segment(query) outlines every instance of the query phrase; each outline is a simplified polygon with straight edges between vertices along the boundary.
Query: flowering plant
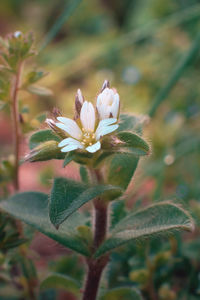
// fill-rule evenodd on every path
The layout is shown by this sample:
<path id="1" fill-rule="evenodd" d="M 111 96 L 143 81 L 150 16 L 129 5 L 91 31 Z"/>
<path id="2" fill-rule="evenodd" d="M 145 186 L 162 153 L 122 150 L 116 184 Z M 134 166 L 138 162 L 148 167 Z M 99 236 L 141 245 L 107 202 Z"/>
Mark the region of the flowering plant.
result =
<path id="1" fill-rule="evenodd" d="M 73 286 L 73 292 L 84 300 L 94 300 L 98 297 L 103 300 L 110 299 L 111 295 L 115 299 L 142 299 L 140 292 L 133 288 L 126 287 L 107 290 L 106 286 L 98 293 L 101 278 L 103 271 L 109 263 L 110 255 L 116 249 L 128 243 L 143 242 L 145 238 L 149 238 L 180 229 L 192 230 L 193 222 L 190 216 L 182 207 L 169 201 L 160 202 L 136 211 L 124 210 L 124 214 L 119 214 L 115 206 L 126 198 L 125 192 L 135 172 L 141 157 L 150 154 L 149 144 L 142 138 L 142 128 L 145 122 L 145 117 L 124 114 L 120 114 L 120 100 L 117 92 L 109 87 L 109 83 L 106 79 L 97 100 L 95 109 L 92 103 L 85 100 L 80 90 L 76 93 L 74 119 L 64 118 L 58 110 L 54 110 L 54 119 L 47 117 L 46 122 L 50 129 L 40 130 L 36 132 L 30 137 L 29 146 L 31 150 L 25 157 L 25 162 L 34 162 L 55 159 L 62 159 L 64 167 L 72 161 L 80 163 L 80 175 L 82 182 L 78 182 L 67 178 L 59 177 L 55 178 L 50 195 L 39 192 L 31 192 L 19 193 L 13 196 L 7 201 L 0 202 L 1 208 L 10 214 L 28 224 L 68 248 L 85 257 L 85 262 L 87 266 L 87 274 L 84 282 L 75 284 L 73 280 L 66 278 L 66 284 Z M 89 215 L 79 210 L 83 205 L 92 200 L 94 213 Z M 49 281 L 51 277 L 42 282 L 44 287 Z M 81 283 L 85 288 L 80 289 Z"/>
<path id="2" fill-rule="evenodd" d="M 79 164 L 81 182 L 62 177 L 55 177 L 50 195 L 39 192 L 31 192 L 17 193 L 7 199 L 0 202 L 2 224 L 6 224 L 4 215 L 6 211 L 10 216 L 8 226 L 2 225 L 2 233 L 3 239 L 0 245 L 2 251 L 19 246 L 19 255 L 25 279 L 23 283 L 24 297 L 28 299 L 35 299 L 38 292 L 39 279 L 36 279 L 36 274 L 33 263 L 27 257 L 28 246 L 25 251 L 23 245 L 27 240 L 21 221 L 30 225 L 37 230 L 84 257 L 87 268 L 87 274 L 83 282 L 77 283 L 68 277 L 64 278 L 58 274 L 52 274 L 41 282 L 41 287 L 47 286 L 55 277 L 66 284 L 73 293 L 84 300 L 94 300 L 98 298 L 102 300 L 112 299 L 142 299 L 141 293 L 134 288 L 124 287 L 110 290 L 103 284 L 103 289 L 99 289 L 101 278 L 104 270 L 109 264 L 111 253 L 120 247 L 128 243 L 143 242 L 144 238 L 148 238 L 180 229 L 192 230 L 193 226 L 193 221 L 189 214 L 180 206 L 169 201 L 165 201 L 151 205 L 137 211 L 130 211 L 124 207 L 120 214 L 118 208 L 127 196 L 126 190 L 137 168 L 140 158 L 150 154 L 150 148 L 147 142 L 142 138 L 143 126 L 147 118 L 139 116 L 120 114 L 120 97 L 116 90 L 110 87 L 109 83 L 106 79 L 96 101 L 96 106 L 85 100 L 79 89 L 75 98 L 75 109 L 73 119 L 62 116 L 58 109 L 53 110 L 53 118 L 46 118 L 46 114 L 33 120 L 26 120 L 23 107 L 19 106 L 18 93 L 24 91 L 41 95 L 51 95 L 51 91 L 34 84 L 47 74 L 37 70 L 32 70 L 25 75 L 23 71 L 26 59 L 37 54 L 33 47 L 33 39 L 31 34 L 25 35 L 18 31 L 4 39 L 0 40 L 2 65 L 0 70 L 1 88 L 1 109 L 8 107 L 12 114 L 15 157 L 14 162 L 8 160 L 3 162 L 0 167 L 4 192 L 1 196 L 6 198 L 9 191 L 5 189 L 7 181 L 12 180 L 15 191 L 19 191 L 19 180 L 18 175 L 20 166 L 19 147 L 22 134 L 37 129 L 43 121 L 50 128 L 36 131 L 31 136 L 29 142 L 30 151 L 24 158 L 23 163 L 45 161 L 52 159 L 63 160 L 63 167 L 73 161 Z M 94 213 L 86 213 L 79 209 L 91 200 Z"/>

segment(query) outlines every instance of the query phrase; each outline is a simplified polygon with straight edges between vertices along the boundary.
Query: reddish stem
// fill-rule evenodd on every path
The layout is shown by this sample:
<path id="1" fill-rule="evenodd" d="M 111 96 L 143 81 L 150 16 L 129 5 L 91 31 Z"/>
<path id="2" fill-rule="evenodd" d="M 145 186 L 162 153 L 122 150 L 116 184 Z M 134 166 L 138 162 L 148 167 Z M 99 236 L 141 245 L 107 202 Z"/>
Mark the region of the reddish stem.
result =
<path id="1" fill-rule="evenodd" d="M 14 178 L 14 187 L 17 192 L 19 189 L 19 157 L 20 137 L 19 119 L 18 104 L 18 93 L 20 85 L 20 81 L 22 68 L 22 63 L 20 63 L 16 74 L 13 81 L 14 83 L 11 91 L 12 105 L 13 125 L 13 131 L 14 147 L 15 159 Z"/>
<path id="2" fill-rule="evenodd" d="M 88 270 L 83 296 L 82 300 L 95 300 L 97 295 L 100 281 L 103 270 L 108 262 L 110 256 L 102 256 L 101 258 L 97 259 L 92 257 L 87 260 Z M 98 198 L 94 200 L 94 229 L 93 252 L 94 253 L 104 240 L 106 236 L 107 229 L 108 213 L 108 205 L 102 198 Z M 92 179 L 96 179 L 93 181 L 102 183 L 103 179 L 100 172 L 97 170 L 90 170 Z"/>

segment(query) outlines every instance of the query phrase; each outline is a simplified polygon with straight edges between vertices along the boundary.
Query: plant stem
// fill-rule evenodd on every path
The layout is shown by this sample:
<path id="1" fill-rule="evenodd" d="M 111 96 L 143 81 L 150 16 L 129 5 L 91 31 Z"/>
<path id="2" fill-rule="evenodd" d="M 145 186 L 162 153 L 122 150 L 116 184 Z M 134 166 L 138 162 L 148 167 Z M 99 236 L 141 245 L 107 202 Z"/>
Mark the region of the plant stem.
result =
<path id="1" fill-rule="evenodd" d="M 14 149 L 15 157 L 14 176 L 14 187 L 17 192 L 19 189 L 19 159 L 20 135 L 19 120 L 18 103 L 18 93 L 20 85 L 20 81 L 22 69 L 22 63 L 20 63 L 17 71 L 15 77 L 14 75 L 13 86 L 11 91 L 12 105 L 13 125 L 13 129 Z"/>
<path id="2" fill-rule="evenodd" d="M 14 151 L 15 157 L 14 170 L 14 174 L 13 183 L 15 191 L 19 191 L 19 167 L 20 145 L 20 132 L 19 121 L 18 100 L 18 93 L 20 86 L 21 77 L 23 65 L 23 62 L 20 62 L 16 73 L 13 79 L 13 85 L 11 89 L 12 110 L 13 124 L 13 129 Z M 35 300 L 36 298 L 34 292 L 34 288 L 30 280 L 28 278 L 26 279 L 27 283 L 27 293 L 30 300 Z M 16 221 L 16 225 L 18 232 L 21 237 L 23 237 L 23 227 L 21 221 L 17 220 Z M 23 249 L 23 246 L 19 246 L 19 251 L 22 257 L 26 257 L 26 254 Z"/>
<path id="3" fill-rule="evenodd" d="M 108 262 L 109 256 L 105 255 L 98 259 L 92 258 L 87 259 L 88 271 L 83 295 L 82 300 L 95 300 L 97 295 L 98 290 L 101 277 L 103 270 Z M 93 253 L 94 253 L 106 237 L 107 228 L 108 212 L 108 204 L 100 198 L 96 198 L 93 203 L 94 205 L 94 230 L 93 249 Z M 94 180 L 94 182 L 102 182 L 102 178 L 101 173 L 97 170 L 90 170 L 91 176 Z"/>

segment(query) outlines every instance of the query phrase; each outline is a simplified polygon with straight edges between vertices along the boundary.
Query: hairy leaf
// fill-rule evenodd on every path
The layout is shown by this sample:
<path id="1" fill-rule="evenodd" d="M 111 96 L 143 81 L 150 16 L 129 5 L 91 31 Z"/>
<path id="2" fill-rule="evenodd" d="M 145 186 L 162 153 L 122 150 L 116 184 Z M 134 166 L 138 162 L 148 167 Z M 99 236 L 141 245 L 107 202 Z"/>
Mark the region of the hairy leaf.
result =
<path id="1" fill-rule="evenodd" d="M 32 226 L 39 231 L 61 244 L 75 251 L 84 255 L 89 255 L 89 250 L 86 244 L 80 237 L 76 229 L 78 227 L 84 224 L 86 221 L 83 215 L 76 213 L 60 226 L 59 230 L 56 230 L 49 220 L 48 211 L 48 195 L 38 192 L 23 192 L 25 193 L 20 193 L 13 196 L 9 199 L 0 203 L 0 208 L 17 218 L 28 224 Z"/>
<path id="2" fill-rule="evenodd" d="M 120 116 L 119 123 L 119 129 L 118 127 L 117 132 L 126 131 L 133 131 L 138 134 L 141 135 L 142 133 L 142 129 L 145 118 L 145 116 L 141 116 L 141 115 L 138 116 L 125 114 L 121 114 Z"/>
<path id="3" fill-rule="evenodd" d="M 59 142 L 60 140 L 60 138 L 50 130 L 48 129 L 46 130 L 41 130 L 37 132 L 34 133 L 30 138 L 29 143 L 29 147 L 31 150 L 36 147 L 40 144 L 45 142 L 48 141 L 55 141 Z"/>
<path id="4" fill-rule="evenodd" d="M 52 141 L 47 141 L 38 145 L 38 146 L 31 150 L 29 154 L 25 156 L 25 161 L 35 162 L 40 161 L 45 161 L 53 159 L 64 159 L 65 155 L 62 151 L 61 153 L 59 146 L 58 148 L 58 142 L 51 140 Z"/>
<path id="5" fill-rule="evenodd" d="M 126 189 L 132 178 L 137 167 L 137 166 L 139 159 L 134 154 L 128 153 L 118 153 L 113 156 L 113 157 L 110 164 L 108 172 L 108 176 L 107 180 L 109 184 L 111 184 L 115 186 L 118 186 L 124 189 Z"/>
<path id="6" fill-rule="evenodd" d="M 85 184 L 64 178 L 56 178 L 54 181 L 53 187 L 51 192 L 49 208 L 49 213 L 50 219 L 53 225 L 57 227 L 73 213 L 77 210 L 83 205 L 89 201 L 101 195 L 108 193 L 117 193 L 118 196 L 121 192 L 121 189 L 109 185 L 109 186 L 104 185 L 92 186 L 92 187 Z"/>
<path id="7" fill-rule="evenodd" d="M 169 202 L 162 202 L 148 207 L 134 213 L 130 214 L 119 222 L 113 229 L 110 234 L 109 238 L 103 243 L 97 251 L 95 256 L 98 257 L 132 240 L 139 241 L 147 237 L 152 237 L 164 233 L 169 233 L 175 230 L 191 230 L 195 227 L 192 219 L 188 213 L 182 208 L 176 205 Z"/>
<path id="8" fill-rule="evenodd" d="M 119 132 L 117 135 L 118 138 L 123 142 L 119 144 L 120 149 L 121 148 L 124 148 L 139 156 L 143 155 L 147 155 L 149 152 L 150 151 L 149 146 L 141 137 L 136 134 L 129 132 Z"/>

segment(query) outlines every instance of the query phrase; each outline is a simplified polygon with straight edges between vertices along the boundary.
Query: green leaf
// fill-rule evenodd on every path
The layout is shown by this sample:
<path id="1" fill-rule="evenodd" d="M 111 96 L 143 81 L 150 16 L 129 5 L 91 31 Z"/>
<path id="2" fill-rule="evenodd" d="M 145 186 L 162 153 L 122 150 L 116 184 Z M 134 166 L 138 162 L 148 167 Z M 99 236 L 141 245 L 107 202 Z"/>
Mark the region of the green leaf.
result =
<path id="1" fill-rule="evenodd" d="M 80 294 L 80 286 L 77 281 L 76 281 L 72 278 L 66 275 L 57 273 L 53 273 L 55 274 L 52 274 L 42 281 L 40 288 L 41 290 L 46 289 L 50 289 L 54 288 L 59 289 L 63 289 L 72 293 L 77 296 L 81 295 Z"/>
<path id="2" fill-rule="evenodd" d="M 127 215 L 126 207 L 124 199 L 116 201 L 113 202 L 111 208 L 111 226 L 113 227 L 122 219 Z"/>
<path id="3" fill-rule="evenodd" d="M 45 112 L 43 113 L 42 113 L 36 116 L 35 119 L 39 121 L 41 123 L 45 122 L 45 121 L 47 117 L 47 113 Z"/>
<path id="4" fill-rule="evenodd" d="M 147 237 L 153 237 L 157 235 L 170 233 L 176 230 L 193 230 L 194 226 L 194 223 L 190 215 L 182 208 L 177 205 L 173 204 L 169 202 L 162 202 L 148 207 L 134 213 L 130 214 L 119 222 L 113 229 L 110 234 L 110 236 L 100 247 L 97 251 L 95 256 L 98 257 L 120 246 L 125 244 L 130 241 L 140 241 Z"/>
<path id="5" fill-rule="evenodd" d="M 115 154 L 115 152 L 113 151 L 102 151 L 97 157 L 93 164 L 94 168 L 95 168 L 104 162 L 104 160 L 108 159 L 106 158 L 111 158 L 109 157 Z"/>
<path id="6" fill-rule="evenodd" d="M 81 165 L 80 168 L 80 175 L 82 182 L 88 184 L 89 182 L 89 177 L 87 169 L 85 166 Z"/>
<path id="7" fill-rule="evenodd" d="M 50 219 L 53 225 L 57 228 L 63 222 L 72 214 L 77 210 L 83 205 L 89 201 L 101 195 L 107 195 L 107 193 L 117 193 L 118 195 L 121 193 L 121 189 L 109 185 L 109 186 L 104 185 L 92 186 L 92 187 L 85 184 L 64 178 L 58 177 L 60 178 L 55 178 L 53 186 L 51 193 L 49 207 L 49 213 Z"/>
<path id="8" fill-rule="evenodd" d="M 134 154 L 138 156 L 145 155 L 149 154 L 150 148 L 149 150 L 149 145 L 139 136 L 133 133 L 129 132 L 121 132 L 117 134 L 117 137 L 124 143 L 120 144 L 119 142 L 119 147 L 122 148 L 124 148 L 130 151 Z"/>
<path id="9" fill-rule="evenodd" d="M 42 78 L 48 74 L 48 73 L 41 71 L 32 71 L 30 72 L 26 75 L 25 82 L 23 86 L 26 86 L 34 83 L 38 81 Z"/>
<path id="10" fill-rule="evenodd" d="M 38 145 L 47 141 L 55 141 L 59 142 L 60 140 L 60 138 L 50 130 L 48 129 L 46 130 L 41 130 L 37 132 L 34 133 L 31 137 L 29 141 L 29 148 L 32 149 L 38 146 Z"/>
<path id="11" fill-rule="evenodd" d="M 48 209 L 48 195 L 38 192 L 23 192 L 25 193 L 20 193 L 13 196 L 9 199 L 0 203 L 0 208 L 15 217 L 28 224 L 32 226 L 39 231 L 61 244 L 75 251 L 84 255 L 88 256 L 90 252 L 86 244 L 80 237 L 76 229 L 78 227 L 85 224 L 87 220 L 86 220 L 84 216 L 78 213 L 73 214 L 69 219 L 60 226 L 59 230 L 56 230 L 49 220 Z"/>
<path id="12" fill-rule="evenodd" d="M 53 159 L 64 159 L 65 155 L 62 151 L 61 153 L 59 146 L 58 148 L 58 142 L 51 140 L 52 141 L 47 141 L 38 145 L 38 146 L 31 150 L 29 154 L 25 156 L 24 162 L 25 161 L 35 162 L 38 161 L 45 161 Z"/>
<path id="13" fill-rule="evenodd" d="M 64 167 L 70 163 L 72 160 L 73 162 L 74 156 L 74 151 L 70 151 L 72 152 L 68 152 L 65 157 L 64 161 L 63 166 Z"/>
<path id="14" fill-rule="evenodd" d="M 128 153 L 116 153 L 113 157 L 109 166 L 107 182 L 112 185 L 122 187 L 120 188 L 126 189 L 132 178 L 137 167 L 137 166 L 139 159 L 134 154 Z"/>
<path id="15" fill-rule="evenodd" d="M 119 122 L 119 126 L 117 130 L 117 132 L 126 131 L 133 131 L 140 135 L 142 134 L 142 130 L 143 124 L 145 120 L 145 116 L 141 115 L 138 116 L 125 114 L 121 114 L 120 117 Z"/>
<path id="16" fill-rule="evenodd" d="M 128 287 L 118 287 L 120 288 L 115 288 L 107 292 L 104 296 L 99 299 L 101 300 L 132 300 L 141 300 L 143 299 L 140 293 L 137 289 Z"/>
<path id="17" fill-rule="evenodd" d="M 41 96 L 52 96 L 52 94 L 53 94 L 51 90 L 45 87 L 38 86 L 34 85 L 30 85 L 26 87 L 27 91 L 33 94 L 35 94 Z"/>

